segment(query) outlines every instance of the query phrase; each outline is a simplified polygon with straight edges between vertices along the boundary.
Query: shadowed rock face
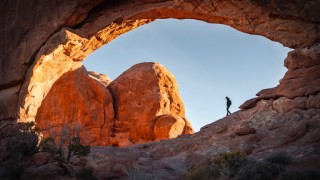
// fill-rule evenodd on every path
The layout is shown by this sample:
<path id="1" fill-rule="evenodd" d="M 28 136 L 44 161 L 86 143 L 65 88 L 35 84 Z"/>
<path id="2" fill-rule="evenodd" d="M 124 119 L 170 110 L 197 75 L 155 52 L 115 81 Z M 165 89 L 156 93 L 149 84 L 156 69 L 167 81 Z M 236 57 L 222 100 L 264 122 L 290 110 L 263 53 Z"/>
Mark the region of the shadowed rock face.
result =
<path id="1" fill-rule="evenodd" d="M 65 144 L 74 136 L 80 136 L 84 144 L 89 144 L 93 146 L 99 146 L 114 145 L 121 146 L 153 141 L 163 139 L 174 138 L 180 135 L 193 133 L 193 129 L 185 116 L 184 104 L 179 94 L 176 81 L 172 74 L 161 65 L 157 63 L 142 63 L 132 67 L 116 79 L 110 84 L 111 80 L 107 76 L 92 72 L 88 73 L 84 67 L 75 67 L 56 81 L 46 96 L 37 112 L 36 119 L 36 126 L 42 134 L 43 138 L 54 137 L 56 141 Z"/>
<path id="2" fill-rule="evenodd" d="M 23 123 L 33 121 L 42 102 L 57 80 L 73 69 L 74 64 L 82 60 L 91 52 L 122 34 L 141 25 L 160 18 L 196 19 L 208 22 L 225 24 L 247 33 L 261 35 L 295 49 L 287 57 L 285 64 L 289 69 L 279 86 L 258 93 L 258 98 L 248 101 L 242 106 L 242 110 L 205 127 L 198 133 L 180 138 L 123 148 L 108 147 L 104 148 L 94 148 L 82 166 L 93 169 L 94 175 L 103 178 L 123 176 L 124 172 L 134 164 L 146 172 L 151 172 L 163 179 L 176 179 L 192 167 L 210 162 L 217 153 L 233 149 L 239 149 L 255 156 L 263 157 L 270 152 L 285 151 L 296 158 L 296 166 L 302 168 L 319 169 L 319 113 L 320 102 L 319 93 L 319 39 L 320 7 L 318 0 L 303 0 L 299 1 L 285 0 L 237 0 L 143 0 L 123 1 L 81 0 L 67 1 L 63 0 L 47 1 L 2 0 L 0 7 L 1 16 L 0 21 L 0 97 L 0 160 L 6 159 L 8 147 L 17 137 L 19 130 L 17 121 Z M 61 172 L 60 168 L 50 164 L 44 168 L 32 167 L 24 172 L 50 172 L 42 169 L 51 169 L 56 172 Z M 165 121 L 174 127 L 180 120 L 174 122 L 169 119 Z M 155 135 L 163 129 L 159 120 Z M 70 162 L 79 167 L 79 159 Z M 150 133 L 146 133 L 146 137 L 151 137 Z M 34 174 L 33 177 L 42 177 Z"/>

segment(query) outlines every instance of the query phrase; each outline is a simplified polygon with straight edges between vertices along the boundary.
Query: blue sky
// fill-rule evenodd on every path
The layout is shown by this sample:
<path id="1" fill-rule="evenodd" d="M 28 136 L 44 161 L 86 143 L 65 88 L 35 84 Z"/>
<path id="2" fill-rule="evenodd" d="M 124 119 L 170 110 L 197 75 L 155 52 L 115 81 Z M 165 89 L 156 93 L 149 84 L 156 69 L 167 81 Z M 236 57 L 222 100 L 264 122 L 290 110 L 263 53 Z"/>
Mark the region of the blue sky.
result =
<path id="1" fill-rule="evenodd" d="M 256 93 L 263 89 L 276 86 L 286 71 L 286 68 L 282 65 L 287 54 L 291 49 L 284 47 L 280 44 L 260 36 L 245 34 L 225 25 L 215 24 L 210 24 L 205 22 L 193 20 L 183 20 L 167 19 L 156 21 L 138 28 L 120 36 L 116 39 L 92 53 L 85 59 L 84 64 L 87 69 L 108 75 L 111 79 L 115 79 L 123 72 L 135 64 L 143 62 L 158 62 L 164 65 L 177 79 L 179 90 L 185 104 L 186 112 L 186 116 L 192 124 L 196 132 L 203 126 L 219 119 L 226 115 L 226 102 L 225 97 L 229 96 L 232 101 L 231 112 L 239 111 L 238 107 L 247 100 L 254 98 Z"/>

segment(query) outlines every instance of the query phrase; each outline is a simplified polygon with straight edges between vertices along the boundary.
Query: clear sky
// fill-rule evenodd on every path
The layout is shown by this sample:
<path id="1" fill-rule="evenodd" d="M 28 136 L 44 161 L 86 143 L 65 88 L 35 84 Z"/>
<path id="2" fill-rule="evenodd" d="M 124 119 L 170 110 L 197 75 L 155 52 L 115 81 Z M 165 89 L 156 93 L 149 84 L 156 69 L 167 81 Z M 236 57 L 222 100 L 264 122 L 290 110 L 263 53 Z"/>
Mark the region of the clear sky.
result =
<path id="1" fill-rule="evenodd" d="M 276 86 L 286 71 L 286 68 L 282 65 L 287 54 L 291 49 L 284 47 L 280 44 L 260 36 L 246 34 L 224 25 L 206 23 L 201 21 L 191 20 L 181 20 L 167 19 L 156 21 L 133 30 L 119 37 L 88 56 L 84 62 L 85 67 L 89 70 L 99 72 L 107 75 L 113 80 L 126 70 L 135 64 L 143 62 L 158 62 L 165 66 L 177 79 L 179 90 L 184 102 L 186 110 L 186 116 L 192 124 L 196 132 L 203 126 L 219 119 L 226 115 L 226 102 L 225 97 L 229 96 L 232 101 L 231 112 L 239 111 L 238 107 L 247 100 L 254 98 L 256 93 L 263 89 Z"/>

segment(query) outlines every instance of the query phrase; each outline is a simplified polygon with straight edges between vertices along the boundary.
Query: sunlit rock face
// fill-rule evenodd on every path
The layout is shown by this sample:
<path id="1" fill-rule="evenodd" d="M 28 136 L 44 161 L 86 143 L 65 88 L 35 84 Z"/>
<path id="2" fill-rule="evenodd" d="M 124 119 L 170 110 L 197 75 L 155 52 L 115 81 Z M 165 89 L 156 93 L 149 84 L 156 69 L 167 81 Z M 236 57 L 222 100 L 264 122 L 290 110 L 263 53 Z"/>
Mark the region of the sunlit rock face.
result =
<path id="1" fill-rule="evenodd" d="M 46 96 L 37 112 L 36 119 L 36 126 L 40 131 L 44 138 L 51 137 L 56 138 L 57 142 L 65 144 L 74 136 L 80 136 L 82 140 L 85 144 L 105 146 L 103 145 L 114 145 L 121 146 L 177 137 L 182 134 L 188 134 L 193 133 L 193 129 L 188 121 L 185 117 L 185 112 L 183 102 L 179 94 L 176 80 L 170 72 L 165 69 L 162 65 L 155 63 L 142 63 L 132 67 L 110 84 L 111 80 L 105 75 L 93 72 L 87 72 L 83 66 L 74 68 L 60 77 L 54 84 Z"/>
<path id="2" fill-rule="evenodd" d="M 157 139 L 163 139 L 172 138 L 182 134 L 188 134 L 193 133 L 192 127 L 185 117 L 185 111 L 183 102 L 179 94 L 177 83 L 173 75 L 163 66 L 157 63 L 142 63 L 134 66 L 127 70 L 111 83 L 108 87 L 113 95 L 116 118 L 115 123 L 115 132 L 122 136 L 128 136 L 131 143 L 150 141 Z M 155 124 L 160 124 L 167 127 L 160 132 Z M 159 118 L 157 117 L 162 115 L 168 115 L 163 117 Z M 180 125 L 177 126 L 171 126 L 176 123 Z M 177 118 L 172 118 L 172 116 L 177 116 Z M 161 124 L 160 121 L 164 121 Z"/>
<path id="3" fill-rule="evenodd" d="M 185 128 L 184 128 L 186 125 L 185 120 L 178 116 L 165 115 L 161 115 L 163 116 L 160 116 L 155 119 L 154 130 L 154 135 L 156 140 L 168 139 L 168 137 L 170 138 L 174 138 L 182 134 Z"/>
<path id="4" fill-rule="evenodd" d="M 56 81 L 42 102 L 36 116 L 36 125 L 45 138 L 50 137 L 56 138 L 59 143 L 62 140 L 67 142 L 69 137 L 76 136 L 80 136 L 85 144 L 100 145 L 109 145 L 111 133 L 114 121 L 114 115 L 112 97 L 109 91 L 103 83 L 107 83 L 109 81 L 99 81 L 97 78 L 107 80 L 106 76 L 99 76 L 96 73 L 94 78 L 91 77 L 84 67 L 80 67 L 66 73 Z"/>

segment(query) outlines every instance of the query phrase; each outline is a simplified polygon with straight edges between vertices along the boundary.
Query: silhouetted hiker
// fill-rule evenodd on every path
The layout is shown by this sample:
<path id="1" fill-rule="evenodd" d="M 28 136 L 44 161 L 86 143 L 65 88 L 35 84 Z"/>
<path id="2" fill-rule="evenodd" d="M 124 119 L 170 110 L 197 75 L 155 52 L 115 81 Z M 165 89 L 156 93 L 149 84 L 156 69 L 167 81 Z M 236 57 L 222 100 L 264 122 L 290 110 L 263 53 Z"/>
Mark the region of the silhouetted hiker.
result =
<path id="1" fill-rule="evenodd" d="M 227 104 L 227 115 L 226 116 L 230 115 L 232 113 L 229 111 L 229 107 L 230 107 L 232 103 L 230 99 L 227 97 L 226 96 Z"/>

